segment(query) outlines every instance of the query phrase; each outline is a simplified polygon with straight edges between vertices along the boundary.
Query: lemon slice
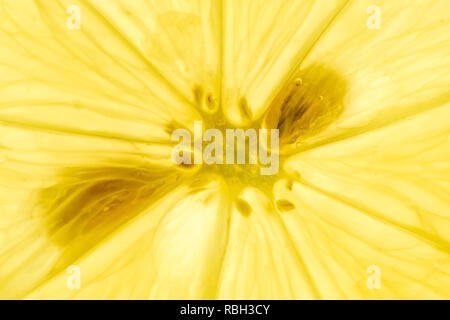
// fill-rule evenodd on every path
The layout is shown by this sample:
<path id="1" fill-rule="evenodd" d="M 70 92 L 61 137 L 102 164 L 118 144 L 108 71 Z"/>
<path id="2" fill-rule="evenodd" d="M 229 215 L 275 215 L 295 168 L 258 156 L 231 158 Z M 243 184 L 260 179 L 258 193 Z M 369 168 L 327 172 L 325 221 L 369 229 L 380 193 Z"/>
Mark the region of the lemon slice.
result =
<path id="1" fill-rule="evenodd" d="M 447 0 L 415 1 L 376 1 L 381 17 L 376 29 L 369 27 L 371 1 L 322 0 L 318 1 L 240 0 L 208 1 L 94 1 L 32 1 L 3 1 L 0 11 L 0 298 L 19 299 L 450 299 L 450 145 L 449 141 L 450 115 L 450 25 Z M 175 129 L 192 130 L 196 121 L 202 121 L 205 129 L 279 129 L 279 170 L 275 175 L 260 175 L 260 164 L 209 165 L 202 163 L 176 165 L 171 158 L 174 143 L 170 136 Z"/>

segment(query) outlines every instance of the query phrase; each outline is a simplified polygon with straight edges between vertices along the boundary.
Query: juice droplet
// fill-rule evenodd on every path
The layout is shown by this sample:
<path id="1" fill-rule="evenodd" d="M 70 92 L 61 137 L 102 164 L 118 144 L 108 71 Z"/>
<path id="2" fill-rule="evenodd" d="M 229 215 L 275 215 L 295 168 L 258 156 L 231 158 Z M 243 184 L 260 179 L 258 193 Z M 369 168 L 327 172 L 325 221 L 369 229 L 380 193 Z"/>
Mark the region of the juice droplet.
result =
<path id="1" fill-rule="evenodd" d="M 215 108 L 215 98 L 213 94 L 209 93 L 206 98 L 206 104 L 207 108 L 211 110 Z"/>
<path id="2" fill-rule="evenodd" d="M 296 78 L 294 82 L 296 86 L 299 86 L 303 84 L 303 82 L 301 78 Z"/>
<path id="3" fill-rule="evenodd" d="M 276 206 L 280 212 L 284 212 L 293 210 L 296 208 L 294 204 L 288 200 L 284 199 L 281 199 L 276 201 Z"/>
<path id="4" fill-rule="evenodd" d="M 241 214 L 246 217 L 247 217 L 252 213 L 252 209 L 248 202 L 242 199 L 238 198 L 236 201 L 236 207 Z"/>

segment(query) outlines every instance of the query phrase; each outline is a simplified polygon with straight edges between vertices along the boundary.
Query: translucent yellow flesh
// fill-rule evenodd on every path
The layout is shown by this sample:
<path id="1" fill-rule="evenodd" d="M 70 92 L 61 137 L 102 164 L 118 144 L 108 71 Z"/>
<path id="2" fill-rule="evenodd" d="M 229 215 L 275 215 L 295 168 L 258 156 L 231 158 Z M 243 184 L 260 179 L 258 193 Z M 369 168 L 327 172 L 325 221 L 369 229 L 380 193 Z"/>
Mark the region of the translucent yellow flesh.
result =
<path id="1" fill-rule="evenodd" d="M 382 26 L 378 31 L 366 28 L 366 9 L 373 1 L 283 1 L 275 0 L 171 1 L 141 0 L 31 1 L 0 1 L 0 298 L 65 299 L 166 299 L 223 299 L 246 298 L 261 299 L 450 298 L 450 141 L 450 74 L 450 21 L 448 1 L 376 1 L 382 12 Z M 264 178 L 245 169 L 180 168 L 171 162 L 171 131 L 176 128 L 192 128 L 194 120 L 204 120 L 207 127 L 218 125 L 279 127 L 282 132 L 282 167 L 276 176 Z M 73 4 L 82 8 L 81 30 L 68 30 L 66 8 Z M 366 286 L 369 265 L 381 267 L 382 289 L 373 291 Z M 81 289 L 71 291 L 66 285 L 68 265 L 81 267 Z M 295 117 L 298 102 L 306 105 L 303 118 Z M 292 93 L 291 105 L 282 101 Z"/>

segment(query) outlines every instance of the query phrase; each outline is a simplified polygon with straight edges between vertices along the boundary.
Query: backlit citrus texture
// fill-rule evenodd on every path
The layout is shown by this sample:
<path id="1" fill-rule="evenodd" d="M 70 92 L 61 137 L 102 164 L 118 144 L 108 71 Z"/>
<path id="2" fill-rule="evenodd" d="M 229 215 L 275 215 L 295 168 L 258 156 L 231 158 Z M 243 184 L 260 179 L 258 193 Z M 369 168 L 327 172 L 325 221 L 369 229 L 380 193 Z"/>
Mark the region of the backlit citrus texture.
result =
<path id="1" fill-rule="evenodd" d="M 450 5 L 449 1 L 239 0 L 156 1 L 146 0 L 0 0 L 0 299 L 450 299 Z M 171 132 L 179 127 L 192 130 L 194 122 L 201 120 L 206 128 L 257 128 L 280 129 L 280 171 L 274 176 L 261 176 L 258 165 L 176 165 L 172 160 Z M 66 9 L 73 4 L 80 9 L 80 28 L 69 28 L 72 12 Z M 380 8 L 380 28 L 368 27 L 372 4 Z M 80 267 L 80 288 L 72 288 L 70 284 L 72 266 Z"/>

